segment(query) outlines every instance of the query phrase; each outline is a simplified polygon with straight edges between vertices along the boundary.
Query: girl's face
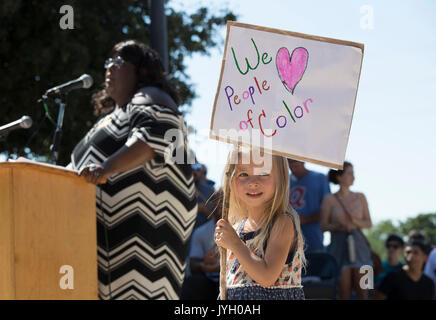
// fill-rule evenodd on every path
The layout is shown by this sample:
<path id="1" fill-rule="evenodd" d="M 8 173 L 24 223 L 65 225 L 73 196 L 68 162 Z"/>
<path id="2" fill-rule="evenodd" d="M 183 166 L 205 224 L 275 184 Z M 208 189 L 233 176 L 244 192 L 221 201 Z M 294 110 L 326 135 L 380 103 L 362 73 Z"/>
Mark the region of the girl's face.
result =
<path id="1" fill-rule="evenodd" d="M 354 171 L 352 166 L 347 166 L 342 175 L 338 176 L 337 179 L 340 185 L 349 187 L 350 186 L 353 184 L 355 179 L 354 175 Z"/>
<path id="2" fill-rule="evenodd" d="M 263 165 L 255 165 L 251 162 L 250 164 L 236 164 L 235 175 L 235 189 L 236 195 L 246 208 L 258 208 L 263 206 L 274 197 L 276 183 L 275 179 L 274 170 L 268 170 L 260 171 L 259 169 L 263 168 Z"/>

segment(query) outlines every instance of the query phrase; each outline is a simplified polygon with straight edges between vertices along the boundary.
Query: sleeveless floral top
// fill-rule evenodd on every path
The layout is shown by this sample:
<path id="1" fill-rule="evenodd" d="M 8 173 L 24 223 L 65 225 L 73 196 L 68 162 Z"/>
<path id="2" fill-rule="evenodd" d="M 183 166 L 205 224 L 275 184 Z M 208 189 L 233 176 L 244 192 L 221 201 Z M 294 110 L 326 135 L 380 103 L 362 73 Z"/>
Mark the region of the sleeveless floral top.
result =
<path id="1" fill-rule="evenodd" d="M 292 213 L 285 213 L 291 217 L 294 225 L 295 235 L 293 248 L 290 252 L 279 276 L 272 287 L 268 287 L 268 289 L 279 288 L 283 289 L 292 288 L 302 288 L 301 281 L 302 257 L 303 259 L 304 253 L 302 243 L 302 237 L 297 231 Z M 231 289 L 240 287 L 255 286 L 259 286 L 245 271 L 243 267 L 233 253 L 228 249 L 227 259 L 226 276 L 227 289 Z M 261 230 L 249 232 L 243 232 L 245 222 L 248 218 L 244 218 L 237 228 L 237 233 L 242 241 L 260 258 L 264 258 L 265 250 L 267 246 L 268 238 L 266 238 L 262 248 L 256 248 L 253 244 L 256 238 L 260 234 Z M 271 228 L 275 221 L 274 219 L 269 228 Z"/>

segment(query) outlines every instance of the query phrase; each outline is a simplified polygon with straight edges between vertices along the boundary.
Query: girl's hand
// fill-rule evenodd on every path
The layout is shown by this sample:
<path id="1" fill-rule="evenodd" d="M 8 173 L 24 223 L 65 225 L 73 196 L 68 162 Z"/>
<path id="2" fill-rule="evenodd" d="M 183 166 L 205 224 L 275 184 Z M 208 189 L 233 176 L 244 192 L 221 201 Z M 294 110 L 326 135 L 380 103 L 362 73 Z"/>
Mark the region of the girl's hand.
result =
<path id="1" fill-rule="evenodd" d="M 243 244 L 241 240 L 232 226 L 229 222 L 223 219 L 219 219 L 216 224 L 217 226 L 215 230 L 215 241 L 218 246 L 234 251 L 236 251 L 235 249 L 242 244 Z"/>

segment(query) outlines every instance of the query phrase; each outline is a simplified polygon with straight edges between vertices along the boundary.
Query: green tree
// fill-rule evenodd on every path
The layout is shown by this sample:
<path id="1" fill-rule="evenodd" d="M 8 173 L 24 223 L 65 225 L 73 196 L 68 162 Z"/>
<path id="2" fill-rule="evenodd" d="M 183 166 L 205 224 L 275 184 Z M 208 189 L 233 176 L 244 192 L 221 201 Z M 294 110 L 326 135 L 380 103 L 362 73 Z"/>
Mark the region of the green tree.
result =
<path id="1" fill-rule="evenodd" d="M 387 252 L 385 246 L 385 242 L 389 234 L 396 234 L 400 236 L 404 236 L 403 235 L 399 227 L 390 220 L 383 220 L 376 224 L 370 229 L 363 231 L 367 237 L 368 241 L 370 242 L 371 248 L 374 251 L 379 255 L 381 259 L 387 259 Z"/>
<path id="2" fill-rule="evenodd" d="M 431 243 L 432 245 L 436 245 L 436 213 L 429 213 L 425 214 L 419 214 L 415 217 L 409 218 L 405 221 L 400 223 L 399 227 L 403 235 L 407 235 L 411 231 L 415 229 L 421 230 L 423 233 L 427 242 Z"/>
<path id="3" fill-rule="evenodd" d="M 33 118 L 34 124 L 31 129 L 12 132 L 5 143 L 0 141 L 0 152 L 17 152 L 23 156 L 23 147 L 28 146 L 34 156 L 48 156 L 54 130 L 54 124 L 46 118 L 43 106 L 37 101 L 47 89 L 88 73 L 94 78 L 93 90 L 75 90 L 68 95 L 67 108 L 65 114 L 59 161 L 63 165 L 68 164 L 71 151 L 95 121 L 93 114 L 93 108 L 90 102 L 92 94 L 102 87 L 104 79 L 103 64 L 113 45 L 117 42 L 128 39 L 137 39 L 149 44 L 150 34 L 150 1 L 142 0 L 120 0 L 69 1 L 3 0 L 0 4 L 0 106 L 2 115 L 0 125 L 13 121 L 26 114 Z M 227 20 L 236 20 L 235 15 L 227 9 L 214 13 L 203 7 L 191 14 L 173 10 L 167 0 L 166 9 L 168 28 L 169 74 L 180 91 L 184 110 L 188 110 L 195 93 L 186 71 L 185 58 L 195 53 L 208 54 L 208 50 L 220 43 L 216 36 L 218 28 L 225 24 Z M 65 14 L 58 12 L 63 4 L 69 4 L 74 10 L 74 29 L 61 30 L 60 21 Z M 52 102 L 48 107 L 55 123 L 58 106 Z"/>
<path id="4" fill-rule="evenodd" d="M 425 237 L 426 241 L 436 246 L 436 213 L 428 213 L 426 214 L 419 214 L 414 217 L 408 218 L 404 221 L 399 221 L 395 224 L 390 220 L 383 220 L 376 224 L 371 229 L 363 231 L 371 245 L 371 248 L 383 259 L 387 259 L 387 252 L 385 248 L 385 242 L 389 234 L 396 234 L 403 238 L 404 241 L 407 242 L 409 232 L 415 229 L 421 230 Z"/>

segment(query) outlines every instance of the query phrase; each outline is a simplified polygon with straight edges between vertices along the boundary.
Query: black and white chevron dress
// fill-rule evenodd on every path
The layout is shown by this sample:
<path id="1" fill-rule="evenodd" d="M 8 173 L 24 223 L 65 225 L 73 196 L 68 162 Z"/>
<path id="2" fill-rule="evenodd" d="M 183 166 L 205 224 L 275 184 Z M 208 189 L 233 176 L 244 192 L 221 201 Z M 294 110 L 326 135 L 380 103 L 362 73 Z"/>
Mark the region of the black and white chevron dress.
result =
<path id="1" fill-rule="evenodd" d="M 99 298 L 104 299 L 178 299 L 180 290 L 184 277 L 189 240 L 196 218 L 197 208 L 192 170 L 189 165 L 165 161 L 164 155 L 172 141 L 164 136 L 170 128 L 182 133 L 178 151 L 186 158 L 187 145 L 186 140 L 186 127 L 181 116 L 170 109 L 156 105 L 135 105 L 130 103 L 101 118 L 74 149 L 71 157 L 73 169 L 78 170 L 89 163 L 101 163 L 125 144 L 130 145 L 139 139 L 149 144 L 156 154 L 155 158 L 132 170 L 112 176 L 105 184 L 96 187 Z"/>

